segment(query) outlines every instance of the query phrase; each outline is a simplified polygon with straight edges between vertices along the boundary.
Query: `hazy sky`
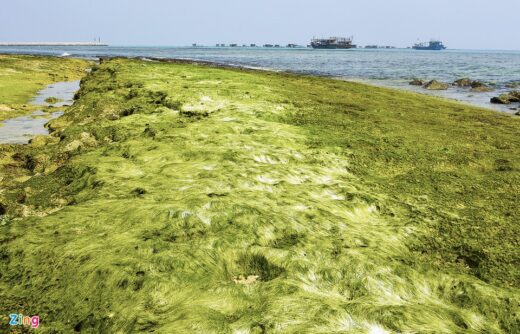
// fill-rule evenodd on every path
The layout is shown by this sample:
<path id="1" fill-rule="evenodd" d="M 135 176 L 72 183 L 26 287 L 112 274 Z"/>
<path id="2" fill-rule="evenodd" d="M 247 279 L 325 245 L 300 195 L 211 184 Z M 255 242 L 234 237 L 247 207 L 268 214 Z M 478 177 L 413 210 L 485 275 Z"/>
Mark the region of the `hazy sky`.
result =
<path id="1" fill-rule="evenodd" d="M 190 45 L 194 43 L 212 45 L 216 43 L 292 43 L 307 44 L 310 37 L 334 35 L 346 36 L 354 35 L 356 45 L 377 44 L 401 46 L 409 46 L 418 39 L 440 38 L 451 48 L 494 49 L 520 49 L 520 0 L 342 0 L 259 0 L 255 1 L 241 0 L 146 0 L 2 0 L 0 15 L 0 41 L 42 42 L 47 41 L 91 41 L 98 35 L 103 41 L 115 45 Z"/>

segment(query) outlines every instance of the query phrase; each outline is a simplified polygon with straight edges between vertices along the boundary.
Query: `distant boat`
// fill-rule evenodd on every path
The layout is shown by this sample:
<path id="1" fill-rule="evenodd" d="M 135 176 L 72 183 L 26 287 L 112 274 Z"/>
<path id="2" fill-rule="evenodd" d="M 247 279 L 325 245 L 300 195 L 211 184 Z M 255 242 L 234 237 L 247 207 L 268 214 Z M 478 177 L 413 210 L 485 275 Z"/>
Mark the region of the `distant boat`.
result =
<path id="1" fill-rule="evenodd" d="M 310 46 L 315 49 L 349 49 L 356 48 L 356 45 L 353 44 L 353 37 L 348 38 L 342 37 L 331 37 L 329 38 L 312 38 Z"/>
<path id="2" fill-rule="evenodd" d="M 271 48 L 274 46 L 271 44 L 264 44 L 263 47 L 267 48 Z"/>
<path id="3" fill-rule="evenodd" d="M 438 40 L 433 40 L 428 43 L 429 44 L 423 43 L 416 43 L 412 48 L 416 50 L 437 50 L 435 51 L 445 50 L 446 48 L 446 46 L 444 46 L 443 42 Z"/>

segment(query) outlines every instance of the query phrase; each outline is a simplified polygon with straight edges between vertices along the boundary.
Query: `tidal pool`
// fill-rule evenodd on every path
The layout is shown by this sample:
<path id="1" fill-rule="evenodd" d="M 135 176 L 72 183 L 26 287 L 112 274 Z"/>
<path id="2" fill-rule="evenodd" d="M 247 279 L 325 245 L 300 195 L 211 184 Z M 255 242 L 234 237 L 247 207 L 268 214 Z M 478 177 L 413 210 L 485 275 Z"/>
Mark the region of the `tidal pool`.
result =
<path id="1" fill-rule="evenodd" d="M 39 91 L 37 95 L 30 103 L 34 105 L 39 105 L 60 107 L 65 106 L 72 105 L 73 101 L 74 94 L 79 90 L 80 86 L 80 81 L 73 81 L 69 82 L 62 82 L 54 83 Z M 52 104 L 45 102 L 46 99 L 52 97 L 56 98 L 60 101 Z"/>
<path id="2" fill-rule="evenodd" d="M 58 117 L 62 115 L 64 111 L 60 111 L 52 113 L 47 113 L 40 111 L 36 111 L 30 115 L 9 119 L 3 122 L 0 128 L 0 144 L 27 144 L 31 138 L 37 135 L 47 135 L 48 131 L 45 125 L 50 120 Z"/>
<path id="3" fill-rule="evenodd" d="M 6 120 L 0 123 L 0 144 L 27 144 L 31 138 L 37 135 L 48 135 L 48 130 L 45 126 L 49 121 L 62 115 L 64 111 L 58 111 L 51 113 L 46 113 L 42 111 L 36 111 L 30 115 L 22 116 Z M 42 90 L 29 102 L 34 105 L 61 107 L 72 105 L 74 95 L 80 86 L 80 81 L 73 81 L 69 82 L 63 82 L 53 83 Z M 58 102 L 52 104 L 44 101 L 50 97 L 58 99 Z"/>

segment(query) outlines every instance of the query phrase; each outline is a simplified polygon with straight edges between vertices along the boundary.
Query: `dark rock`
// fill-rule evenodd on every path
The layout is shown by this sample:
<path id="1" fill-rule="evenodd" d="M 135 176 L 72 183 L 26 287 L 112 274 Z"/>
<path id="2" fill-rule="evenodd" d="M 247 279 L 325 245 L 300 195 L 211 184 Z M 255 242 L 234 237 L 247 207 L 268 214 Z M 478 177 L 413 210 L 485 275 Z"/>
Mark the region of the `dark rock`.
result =
<path id="1" fill-rule="evenodd" d="M 471 91 L 474 92 L 489 92 L 494 90 L 494 88 L 482 82 L 478 81 L 472 81 L 471 84 Z"/>
<path id="2" fill-rule="evenodd" d="M 493 89 L 495 88 L 484 85 L 485 86 L 480 86 L 472 88 L 471 91 L 474 92 L 490 92 L 495 90 Z"/>
<path id="3" fill-rule="evenodd" d="M 447 90 L 449 86 L 448 84 L 441 82 L 440 82 L 436 80 L 432 80 L 423 86 L 425 89 L 430 90 Z"/>
<path id="4" fill-rule="evenodd" d="M 463 87 L 468 87 L 472 86 L 472 80 L 468 78 L 463 78 L 456 80 L 453 84 L 454 86 Z"/>
<path id="5" fill-rule="evenodd" d="M 513 91 L 505 94 L 501 94 L 501 95 L 497 97 L 493 97 L 491 100 L 491 103 L 500 104 L 510 104 L 514 102 L 520 102 L 520 91 Z"/>
<path id="6" fill-rule="evenodd" d="M 478 81 L 472 81 L 470 85 L 473 88 L 486 87 L 487 85 L 485 83 Z"/>
<path id="7" fill-rule="evenodd" d="M 520 91 L 513 91 L 508 94 L 511 96 L 511 102 L 520 102 Z"/>
<path id="8" fill-rule="evenodd" d="M 462 78 L 457 80 L 452 84 L 455 86 L 463 88 L 467 88 L 470 87 L 472 92 L 489 92 L 494 90 L 494 88 L 480 81 L 476 80 L 472 80 L 469 78 Z"/>
<path id="9" fill-rule="evenodd" d="M 497 97 L 492 97 L 490 101 L 490 102 L 494 104 L 510 104 L 511 102 L 509 99 L 509 94 L 503 94 Z"/>
<path id="10" fill-rule="evenodd" d="M 408 83 L 411 85 L 418 86 L 422 86 L 424 85 L 424 81 L 419 79 L 415 79 L 417 78 L 414 79 Z"/>

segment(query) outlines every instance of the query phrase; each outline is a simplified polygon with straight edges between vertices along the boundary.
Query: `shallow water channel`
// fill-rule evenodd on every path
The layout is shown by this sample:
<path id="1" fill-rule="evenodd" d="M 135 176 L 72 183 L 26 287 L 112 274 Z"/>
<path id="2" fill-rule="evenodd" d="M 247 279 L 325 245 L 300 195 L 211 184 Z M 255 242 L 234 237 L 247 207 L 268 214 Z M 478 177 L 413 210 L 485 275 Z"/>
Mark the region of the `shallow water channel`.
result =
<path id="1" fill-rule="evenodd" d="M 0 144 L 27 144 L 31 138 L 37 135 L 48 135 L 48 130 L 45 126 L 49 121 L 62 115 L 64 111 L 58 111 L 51 113 L 47 113 L 39 110 L 31 114 L 10 119 L 1 122 L 0 131 Z M 29 103 L 33 105 L 63 107 L 72 105 L 75 92 L 80 88 L 80 81 L 72 81 L 70 82 L 61 82 L 52 84 L 40 91 Z M 44 100 L 51 97 L 59 99 L 59 102 L 51 104 Z"/>

